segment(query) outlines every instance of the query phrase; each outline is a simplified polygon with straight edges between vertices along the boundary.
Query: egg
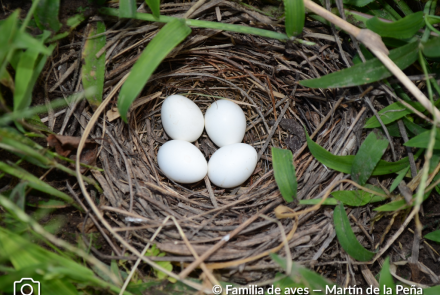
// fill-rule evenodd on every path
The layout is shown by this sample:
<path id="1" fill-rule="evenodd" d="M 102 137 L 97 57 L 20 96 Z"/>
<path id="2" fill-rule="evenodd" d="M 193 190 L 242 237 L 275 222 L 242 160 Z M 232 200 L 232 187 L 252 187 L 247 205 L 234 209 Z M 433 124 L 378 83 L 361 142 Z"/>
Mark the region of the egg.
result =
<path id="1" fill-rule="evenodd" d="M 161 116 L 163 128 L 170 138 L 177 140 L 182 140 L 190 142 L 196 141 L 202 134 L 204 127 L 204 118 L 202 113 L 198 106 L 191 100 L 181 95 L 171 95 L 164 100 L 161 110 Z"/>
<path id="2" fill-rule="evenodd" d="M 240 143 L 243 139 L 246 129 L 246 118 L 241 108 L 233 102 L 228 100 L 220 100 L 213 103 L 207 110 L 205 114 L 205 128 L 209 137 L 217 146 L 221 147 L 236 143 Z"/>
<path id="3" fill-rule="evenodd" d="M 159 150 L 157 156 L 158 165 L 164 174 L 170 179 L 176 182 L 183 183 L 193 183 L 201 180 L 207 175 L 207 161 L 199 149 L 189 142 L 181 140 L 171 140 L 162 145 Z"/>
<path id="4" fill-rule="evenodd" d="M 252 146 L 242 143 L 237 143 L 225 146 L 217 150 L 211 157 L 208 163 L 208 176 L 212 183 L 223 188 L 230 188 L 238 186 L 247 180 L 252 174 L 255 169 L 257 162 L 257 152 Z"/>

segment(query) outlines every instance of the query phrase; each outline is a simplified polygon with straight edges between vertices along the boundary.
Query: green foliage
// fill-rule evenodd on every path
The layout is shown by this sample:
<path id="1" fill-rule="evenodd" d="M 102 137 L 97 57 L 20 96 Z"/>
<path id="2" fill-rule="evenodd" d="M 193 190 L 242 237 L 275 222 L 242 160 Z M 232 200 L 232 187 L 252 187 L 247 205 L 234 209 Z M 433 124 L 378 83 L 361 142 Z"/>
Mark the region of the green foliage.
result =
<path id="1" fill-rule="evenodd" d="M 277 147 L 272 147 L 271 151 L 272 153 L 272 159 L 275 178 L 276 182 L 281 193 L 283 197 L 286 202 L 292 202 L 296 198 L 297 192 L 297 181 L 295 173 L 295 168 L 293 165 L 293 156 L 290 150 L 275 148 Z"/>
<path id="2" fill-rule="evenodd" d="M 162 257 L 166 255 L 166 253 L 159 250 L 155 244 L 153 244 L 147 251 L 144 256 L 157 257 Z M 177 279 L 169 277 L 164 273 L 158 270 L 154 269 L 155 276 L 159 279 L 161 280 L 167 278 L 170 282 L 175 283 Z M 170 261 L 157 261 L 156 263 L 160 266 L 164 268 L 169 271 L 172 271 L 173 267 Z"/>
<path id="3" fill-rule="evenodd" d="M 239 33 L 255 35 L 284 41 L 288 39 L 286 34 L 276 32 L 262 29 L 246 26 L 223 23 L 190 19 L 185 19 L 186 26 L 229 31 Z M 157 18 L 151 14 L 141 13 L 136 13 L 135 19 L 146 21 L 156 21 L 166 23 L 176 20 L 183 20 L 178 18 L 167 16 L 161 15 Z M 103 14 L 111 16 L 118 16 L 118 10 L 110 8 L 102 8 L 101 11 Z M 302 41 L 303 42 L 312 45 L 315 43 Z M 297 41 L 301 40 L 296 39 Z"/>
<path id="4" fill-rule="evenodd" d="M 151 10 L 153 14 L 154 17 L 159 18 L 160 16 L 160 0 L 145 0 L 145 1 Z"/>
<path id="5" fill-rule="evenodd" d="M 410 208 L 414 205 L 408 205 L 404 199 L 400 200 L 393 201 L 382 206 L 375 208 L 374 211 L 377 211 L 392 212 L 400 210 L 404 210 L 408 208 Z M 429 191 L 424 194 L 423 200 L 426 200 L 429 196 L 431 192 L 432 191 Z M 415 198 L 415 196 L 412 197 Z"/>
<path id="6" fill-rule="evenodd" d="M 424 236 L 424 238 L 435 242 L 440 243 L 440 230 L 436 230 L 436 231 L 431 232 Z"/>
<path id="7" fill-rule="evenodd" d="M 105 24 L 99 21 L 92 24 L 92 28 L 89 34 L 89 38 L 86 42 L 82 53 L 82 57 L 84 61 L 84 65 L 82 67 L 82 82 L 85 90 L 89 89 L 94 91 L 89 91 L 86 97 L 93 109 L 96 109 L 102 101 L 103 90 L 104 86 L 105 66 L 105 52 L 97 59 L 96 54 L 106 45 L 106 39 L 105 35 L 93 38 L 94 36 L 105 32 Z"/>
<path id="8" fill-rule="evenodd" d="M 60 0 L 40 0 L 36 8 L 34 15 L 35 20 L 38 26 L 42 30 L 50 30 L 54 32 L 54 33 L 58 32 L 62 25 L 58 19 L 58 15 L 60 4 Z"/>
<path id="9" fill-rule="evenodd" d="M 327 151 L 323 148 L 311 140 L 307 133 L 306 134 L 308 147 L 313 156 L 320 162 L 327 167 L 350 175 L 355 156 L 336 156 Z M 405 168 L 409 165 L 409 161 L 407 157 L 395 162 L 389 162 L 381 160 L 379 162 L 371 174 L 373 176 L 380 175 L 384 175 L 388 174 L 395 173 Z"/>
<path id="10" fill-rule="evenodd" d="M 284 0 L 285 16 L 285 30 L 288 37 L 296 36 L 301 34 L 304 26 L 305 18 L 305 9 L 303 0 Z"/>
<path id="11" fill-rule="evenodd" d="M 275 287 L 281 288 L 281 294 L 291 294 L 295 288 L 308 288 L 310 294 L 315 295 L 322 294 L 322 292 L 316 292 L 313 290 L 326 290 L 326 286 L 332 287 L 334 284 L 323 277 L 314 272 L 303 267 L 296 263 L 292 262 L 290 273 L 289 275 L 283 275 L 279 273 L 276 275 L 276 279 L 273 285 Z M 274 262 L 281 266 L 283 270 L 287 271 L 287 263 L 286 259 L 281 257 L 274 253 L 270 253 L 270 256 Z"/>
<path id="12" fill-rule="evenodd" d="M 381 21 L 376 17 L 371 19 L 366 22 L 368 29 L 369 29 L 383 37 L 390 37 L 400 39 L 407 39 L 413 37 L 425 24 L 424 16 L 422 11 L 407 16 L 397 21 L 390 23 Z"/>
<path id="13" fill-rule="evenodd" d="M 355 157 L 352 165 L 351 174 L 352 179 L 360 185 L 364 185 L 370 177 L 374 170 L 377 164 L 382 157 L 389 144 L 388 140 L 384 136 L 381 132 L 375 129 L 369 134 L 360 147 Z"/>
<path id="14" fill-rule="evenodd" d="M 122 119 L 127 123 L 127 113 L 132 103 L 140 93 L 154 71 L 171 50 L 190 34 L 191 30 L 182 20 L 178 20 L 176 19 L 163 27 L 160 31 L 147 46 L 132 69 L 120 92 L 118 102 L 118 108 Z"/>
<path id="15" fill-rule="evenodd" d="M 351 228 L 350 223 L 347 216 L 344 208 L 342 204 L 340 204 L 335 207 L 333 216 L 334 224 L 338 240 L 343 249 L 353 258 L 359 261 L 369 261 L 374 257 L 375 253 L 367 250 L 360 244 L 353 232 Z"/>
<path id="16" fill-rule="evenodd" d="M 347 191 L 335 191 L 330 194 L 335 198 L 328 198 L 324 201 L 323 205 L 338 205 L 339 201 L 346 205 L 356 207 L 363 206 L 370 203 L 380 202 L 386 199 L 385 197 L 369 193 L 362 190 L 351 190 Z M 299 205 L 315 205 L 323 199 L 310 199 L 308 200 L 300 200 Z M 367 184 L 366 187 L 372 190 L 376 191 L 381 194 L 386 194 L 383 190 L 374 186 Z"/>
<path id="17" fill-rule="evenodd" d="M 408 109 L 399 102 L 396 102 L 384 108 L 378 112 L 379 117 L 385 125 L 398 120 L 402 118 L 407 115 L 412 113 L 412 111 Z M 380 123 L 376 116 L 372 116 L 366 123 L 363 128 L 376 128 L 381 127 Z M 423 106 L 417 102 L 409 102 L 408 104 L 415 108 L 416 110 L 420 111 L 424 110 Z"/>
<path id="18" fill-rule="evenodd" d="M 392 276 L 389 269 L 390 267 L 389 257 L 387 257 L 384 262 L 384 263 L 380 272 L 379 286 L 381 295 L 385 295 L 384 291 L 386 287 L 387 288 L 391 288 L 392 291 L 393 289 L 393 294 L 395 293 L 396 287 Z"/>
<path id="19" fill-rule="evenodd" d="M 431 131 L 426 131 L 414 137 L 405 143 L 404 145 L 410 147 L 427 148 L 430 141 L 430 135 Z M 440 130 L 437 128 L 435 139 L 434 149 L 440 149 L 440 136 L 439 132 Z"/>
<path id="20" fill-rule="evenodd" d="M 337 72 L 329 74 L 317 79 L 301 80 L 300 84 L 306 87 L 315 88 L 332 88 L 356 86 L 375 82 L 392 76 L 392 73 L 376 58 L 374 58 L 365 62 Z M 414 42 L 407 45 L 391 50 L 389 56 L 399 68 L 404 69 L 411 65 L 417 58 L 418 48 L 418 42 Z"/>
<path id="21" fill-rule="evenodd" d="M 119 17 L 122 18 L 132 18 L 135 16 L 136 12 L 136 0 L 119 0 Z"/>

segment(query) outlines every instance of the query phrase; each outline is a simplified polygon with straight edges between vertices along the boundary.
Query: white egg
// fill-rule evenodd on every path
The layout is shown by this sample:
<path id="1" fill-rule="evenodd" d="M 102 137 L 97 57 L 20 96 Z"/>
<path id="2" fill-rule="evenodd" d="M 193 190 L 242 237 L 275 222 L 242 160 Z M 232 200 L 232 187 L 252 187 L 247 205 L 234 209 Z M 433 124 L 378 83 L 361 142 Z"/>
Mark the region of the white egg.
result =
<path id="1" fill-rule="evenodd" d="M 161 112 L 162 126 L 170 138 L 177 140 L 182 140 L 190 142 L 196 141 L 202 134 L 204 127 L 204 118 L 202 113 L 198 106 L 191 100 L 181 95 L 171 95 L 165 99 L 162 105 Z"/>
<path id="2" fill-rule="evenodd" d="M 211 157 L 208 163 L 208 176 L 212 183 L 223 188 L 230 188 L 238 186 L 247 180 L 252 174 L 255 169 L 257 162 L 257 152 L 252 146 L 242 143 L 237 143 L 235 144 L 225 146 L 216 151 Z"/>
<path id="3" fill-rule="evenodd" d="M 205 114 L 205 125 L 206 131 L 209 137 L 217 146 L 221 147 L 236 143 L 240 143 L 243 139 L 246 129 L 246 118 L 241 108 L 233 102 L 228 100 L 220 100 L 213 103 L 207 110 Z"/>
<path id="4" fill-rule="evenodd" d="M 163 173 L 171 180 L 181 183 L 193 183 L 201 180 L 207 175 L 207 161 L 199 149 L 189 142 L 181 140 L 173 140 L 167 142 L 161 146 L 158 152 L 157 157 L 158 164 Z"/>

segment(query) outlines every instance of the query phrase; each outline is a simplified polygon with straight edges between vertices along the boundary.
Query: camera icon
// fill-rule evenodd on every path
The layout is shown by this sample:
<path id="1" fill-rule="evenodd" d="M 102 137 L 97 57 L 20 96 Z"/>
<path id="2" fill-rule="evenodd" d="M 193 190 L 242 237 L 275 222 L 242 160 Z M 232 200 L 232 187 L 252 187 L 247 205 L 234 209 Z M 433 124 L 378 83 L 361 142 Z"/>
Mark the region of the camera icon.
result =
<path id="1" fill-rule="evenodd" d="M 40 295 L 40 283 L 39 281 L 35 281 L 31 278 L 23 278 L 19 281 L 15 281 L 14 284 L 14 295 Z M 19 288 L 19 291 L 16 290 Z"/>

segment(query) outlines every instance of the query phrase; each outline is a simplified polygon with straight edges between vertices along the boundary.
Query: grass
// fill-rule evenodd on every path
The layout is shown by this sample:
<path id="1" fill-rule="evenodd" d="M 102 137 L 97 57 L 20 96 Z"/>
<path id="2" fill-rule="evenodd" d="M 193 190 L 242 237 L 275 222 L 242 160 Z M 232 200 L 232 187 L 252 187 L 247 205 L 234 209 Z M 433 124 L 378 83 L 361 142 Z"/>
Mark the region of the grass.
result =
<path id="1" fill-rule="evenodd" d="M 0 44 L 8 44 L 0 47 L 0 153 L 10 152 L 18 160 L 0 159 L 0 180 L 9 174 L 15 181 L 15 185 L 1 193 L 0 250 L 0 290 L 13 293 L 14 282 L 26 276 L 43 282 L 46 294 L 99 294 L 105 292 L 116 294 L 140 294 L 164 284 L 162 280 L 170 280 L 164 287 L 171 293 L 192 293 L 195 289 L 206 290 L 201 281 L 188 280 L 176 274 L 171 263 L 156 263 L 146 257 L 159 257 L 165 255 L 153 245 L 146 247 L 143 256 L 132 247 L 101 218 L 102 223 L 131 253 L 154 268 L 154 277 L 142 278 L 129 263 L 112 260 L 107 265 L 94 256 L 83 239 L 79 237 L 75 246 L 57 237 L 49 231 L 57 226 L 42 226 L 42 219 L 54 210 L 72 205 L 85 214 L 90 208 L 97 209 L 84 184 L 89 183 L 98 194 L 102 192 L 100 185 L 88 175 L 81 175 L 79 162 L 75 172 L 68 165 L 72 160 L 49 150 L 30 138 L 45 137 L 52 132 L 43 124 L 38 124 L 40 114 L 74 103 L 84 97 L 95 113 L 85 132 L 87 136 L 104 107 L 121 87 L 117 102 L 121 118 L 127 123 L 127 111 L 162 61 L 198 27 L 252 35 L 311 46 L 316 44 L 299 38 L 304 26 L 306 15 L 324 21 L 329 21 L 358 37 L 371 51 L 365 61 L 359 56 L 357 65 L 320 78 L 302 81 L 301 85 L 313 88 L 359 87 L 377 81 L 385 87 L 391 84 L 386 80 L 395 74 L 418 102 L 412 101 L 406 93 L 390 90 L 417 110 L 410 109 L 400 103 L 392 104 L 367 121 L 365 129 L 378 127 L 365 138 L 356 155 L 348 156 L 333 155 L 307 137 L 307 147 L 316 159 L 327 167 L 351 176 L 358 190 L 342 190 L 328 199 L 331 189 L 317 202 L 302 201 L 302 205 L 315 205 L 308 211 L 319 209 L 322 204 L 334 206 L 334 225 L 340 246 L 355 260 L 373 262 L 379 260 L 414 217 L 417 235 L 421 237 L 422 227 L 418 217 L 423 203 L 434 190 L 440 193 L 439 184 L 433 184 L 440 179 L 438 150 L 440 145 L 437 127 L 440 121 L 437 98 L 440 94 L 440 88 L 435 79 L 429 77 L 438 67 L 440 38 L 434 25 L 440 22 L 435 13 L 437 0 L 429 0 L 422 11 L 414 11 L 403 1 L 396 1 L 397 7 L 379 1 L 385 11 L 383 16 L 389 23 L 373 17 L 377 12 L 370 4 L 370 0 L 349 1 L 354 16 L 359 16 L 363 26 L 378 34 L 375 42 L 366 43 L 362 32 L 308 0 L 284 0 L 285 26 L 263 25 L 264 29 L 257 27 L 193 19 L 181 19 L 160 14 L 160 0 L 145 1 L 154 14 L 135 12 L 136 0 L 120 0 L 119 8 L 102 7 L 99 11 L 100 15 L 153 22 L 166 23 L 156 36 L 150 41 L 128 75 L 123 78 L 103 103 L 103 93 L 105 78 L 105 53 L 98 56 L 106 41 L 104 37 L 92 38 L 107 31 L 104 22 L 93 23 L 82 53 L 84 65 L 80 73 L 85 91 L 74 96 L 53 101 L 45 105 L 35 106 L 35 90 L 47 66 L 55 55 L 58 40 L 66 37 L 86 19 L 82 14 L 86 9 L 79 7 L 78 14 L 66 22 L 71 27 L 59 34 L 62 25 L 58 20 L 60 0 L 35 0 L 23 20 L 17 10 L 0 22 Z M 343 206 L 355 207 L 386 201 L 376 210 L 409 211 L 403 224 L 380 251 L 371 251 L 358 242 Z M 273 252 L 270 257 L 283 269 L 271 282 L 281 288 L 296 288 L 310 286 L 322 289 L 331 284 L 320 276 L 291 262 L 287 263 Z M 296 201 L 297 183 L 293 163 L 295 156 L 287 150 L 271 149 L 276 182 L 286 202 Z M 81 188 L 89 203 L 83 204 L 77 199 L 44 181 L 44 175 L 36 176 L 30 166 L 47 171 L 57 170 L 76 177 Z M 382 160 L 389 145 L 393 143 L 389 136 L 392 124 L 401 123 L 409 137 L 406 145 L 418 149 L 415 156 L 389 162 Z M 421 167 L 417 174 L 407 177 L 410 199 L 405 201 L 403 192 L 394 197 L 384 188 L 371 187 L 366 183 L 372 176 L 387 175 L 395 180 L 394 189 L 399 185 L 419 155 Z M 417 68 L 426 76 L 425 83 L 427 96 L 414 85 L 398 67 L 405 69 L 411 66 Z M 35 190 L 49 197 L 49 201 L 32 213 L 27 205 L 30 190 Z M 379 286 L 395 288 L 387 257 L 380 273 Z M 285 205 L 275 210 L 279 219 L 296 217 L 300 214 Z M 42 30 L 42 34 L 33 37 L 30 31 L 33 22 Z M 438 230 L 424 236 L 434 242 L 440 242 Z M 408 127 L 415 122 L 426 132 L 418 134 Z M 217 282 L 203 262 L 202 267 L 212 283 Z M 84 169 L 99 171 L 93 164 L 81 164 Z M 86 137 L 77 146 L 78 155 L 83 150 Z M 383 53 L 391 49 L 390 58 Z M 438 290 L 434 287 L 427 292 Z"/>

